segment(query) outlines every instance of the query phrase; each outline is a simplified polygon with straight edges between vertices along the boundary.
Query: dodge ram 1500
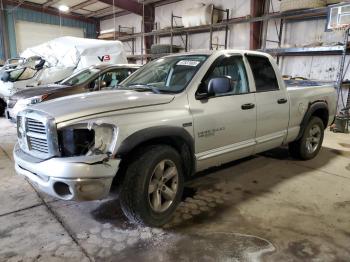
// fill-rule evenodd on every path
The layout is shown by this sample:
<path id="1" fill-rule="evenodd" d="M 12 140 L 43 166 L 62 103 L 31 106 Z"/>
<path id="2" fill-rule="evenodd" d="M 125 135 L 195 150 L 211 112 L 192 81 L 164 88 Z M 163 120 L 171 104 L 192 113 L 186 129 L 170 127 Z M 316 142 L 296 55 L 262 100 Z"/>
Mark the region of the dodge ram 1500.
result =
<path id="1" fill-rule="evenodd" d="M 169 220 L 181 199 L 185 180 L 199 171 L 288 144 L 291 155 L 302 160 L 312 159 L 317 155 L 322 145 L 325 128 L 333 122 L 336 108 L 336 91 L 331 84 L 286 87 L 273 57 L 263 53 L 250 51 L 226 50 L 221 51 L 179 54 L 161 58 L 146 65 L 123 82 L 117 91 L 89 93 L 62 98 L 35 105 L 19 113 L 17 120 L 18 132 L 18 142 L 14 149 L 15 168 L 18 173 L 25 176 L 44 192 L 63 200 L 96 200 L 105 198 L 115 180 L 119 185 L 119 197 L 123 212 L 131 221 L 151 226 L 161 226 Z"/>

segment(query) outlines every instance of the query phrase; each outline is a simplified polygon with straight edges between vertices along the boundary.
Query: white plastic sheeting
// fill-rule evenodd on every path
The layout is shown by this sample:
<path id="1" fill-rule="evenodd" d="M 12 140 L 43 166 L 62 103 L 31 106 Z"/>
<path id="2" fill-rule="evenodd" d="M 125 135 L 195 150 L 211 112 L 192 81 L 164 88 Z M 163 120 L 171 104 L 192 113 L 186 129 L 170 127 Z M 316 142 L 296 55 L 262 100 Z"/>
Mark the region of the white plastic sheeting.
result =
<path id="1" fill-rule="evenodd" d="M 182 16 L 182 22 L 185 28 L 186 27 L 191 27 L 196 26 L 207 25 L 211 23 L 212 15 L 213 13 L 213 23 L 217 23 L 218 19 L 218 12 L 213 10 L 214 6 L 213 4 L 206 5 L 203 3 L 196 3 L 193 8 L 188 8 L 190 9 L 185 10 Z"/>
<path id="2" fill-rule="evenodd" d="M 66 78 L 76 71 L 93 65 L 104 64 L 127 64 L 127 59 L 123 44 L 119 41 L 112 41 L 89 39 L 73 37 L 61 37 L 31 48 L 26 49 L 20 56 L 26 59 L 23 63 L 19 65 L 11 71 L 22 70 L 29 67 L 33 69 L 36 65 L 31 65 L 30 61 L 35 57 L 41 57 L 46 61 L 44 65 L 41 69 L 36 69 L 35 76 L 28 78 L 19 78 L 14 81 L 5 81 L 0 80 L 0 97 L 8 97 L 19 91 L 29 87 L 35 87 L 39 85 L 49 84 L 58 82 Z"/>
<path id="3" fill-rule="evenodd" d="M 73 67 L 77 70 L 93 65 L 104 63 L 123 64 L 127 64 L 127 59 L 123 45 L 120 41 L 110 41 L 91 39 L 72 37 L 61 37 L 45 43 L 25 50 L 20 56 L 26 58 L 34 56 L 39 56 L 45 59 L 47 62 L 46 66 L 51 67 Z"/>

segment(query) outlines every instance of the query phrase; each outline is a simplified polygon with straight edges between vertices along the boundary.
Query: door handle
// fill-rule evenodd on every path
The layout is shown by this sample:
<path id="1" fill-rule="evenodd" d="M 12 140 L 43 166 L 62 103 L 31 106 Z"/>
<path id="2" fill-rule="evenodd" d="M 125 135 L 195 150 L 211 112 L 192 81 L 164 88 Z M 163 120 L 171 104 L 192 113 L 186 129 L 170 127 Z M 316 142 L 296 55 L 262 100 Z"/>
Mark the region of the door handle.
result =
<path id="1" fill-rule="evenodd" d="M 255 108 L 255 104 L 249 103 L 247 104 L 245 104 L 241 106 L 242 110 L 247 110 Z"/>
<path id="2" fill-rule="evenodd" d="M 284 104 L 288 102 L 288 100 L 284 98 L 283 98 L 281 99 L 280 99 L 277 101 L 279 105 L 280 104 Z"/>

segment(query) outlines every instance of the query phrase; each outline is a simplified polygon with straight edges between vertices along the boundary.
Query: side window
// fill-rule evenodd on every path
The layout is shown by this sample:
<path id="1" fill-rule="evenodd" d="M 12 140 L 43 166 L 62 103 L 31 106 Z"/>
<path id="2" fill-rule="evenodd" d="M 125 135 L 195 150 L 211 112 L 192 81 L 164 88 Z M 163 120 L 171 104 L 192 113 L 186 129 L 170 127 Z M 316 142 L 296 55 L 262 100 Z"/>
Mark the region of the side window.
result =
<path id="1" fill-rule="evenodd" d="M 246 56 L 248 60 L 254 76 L 256 87 L 256 91 L 259 92 L 272 91 L 279 90 L 279 87 L 276 75 L 274 69 L 271 64 L 268 58 L 260 56 L 256 56 L 248 55 Z"/>
<path id="2" fill-rule="evenodd" d="M 113 72 L 105 72 L 107 73 L 100 74 L 95 80 L 90 83 L 89 90 L 92 91 L 97 91 L 105 89 L 109 86 L 112 80 L 112 76 L 111 73 Z"/>
<path id="3" fill-rule="evenodd" d="M 249 92 L 249 86 L 247 76 L 242 56 L 231 56 L 229 57 L 225 56 L 220 58 L 215 62 L 214 67 L 212 67 L 204 79 L 205 86 L 207 87 L 211 79 L 215 78 L 226 77 L 230 79 L 231 85 L 231 90 L 224 94 L 220 94 L 220 96 L 224 95 L 228 95 L 232 94 L 233 95 L 244 94 Z"/>
<path id="4" fill-rule="evenodd" d="M 108 82 L 107 88 L 109 89 L 113 89 L 115 88 L 124 80 L 136 70 L 131 69 L 123 68 L 122 69 L 118 69 L 114 71 L 109 72 L 109 73 L 111 76 L 111 80 L 112 81 Z"/>
<path id="5" fill-rule="evenodd" d="M 90 90 L 97 91 L 99 90 L 112 89 L 116 88 L 120 83 L 130 75 L 133 73 L 133 69 L 120 68 L 118 69 L 114 69 L 113 71 L 109 71 L 101 75 L 91 83 L 91 85 Z"/>

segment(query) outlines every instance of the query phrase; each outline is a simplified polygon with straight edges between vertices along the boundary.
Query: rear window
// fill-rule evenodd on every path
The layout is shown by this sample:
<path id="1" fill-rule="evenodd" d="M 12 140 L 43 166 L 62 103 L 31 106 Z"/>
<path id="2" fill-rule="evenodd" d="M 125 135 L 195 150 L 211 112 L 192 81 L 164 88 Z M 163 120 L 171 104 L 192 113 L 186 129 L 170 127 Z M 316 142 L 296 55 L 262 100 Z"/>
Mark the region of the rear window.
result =
<path id="1" fill-rule="evenodd" d="M 255 79 L 256 89 L 257 92 L 262 92 L 279 90 L 279 87 L 276 75 L 274 70 L 268 58 L 260 56 L 258 56 L 246 55 L 247 58 L 253 73 L 254 79 Z"/>

